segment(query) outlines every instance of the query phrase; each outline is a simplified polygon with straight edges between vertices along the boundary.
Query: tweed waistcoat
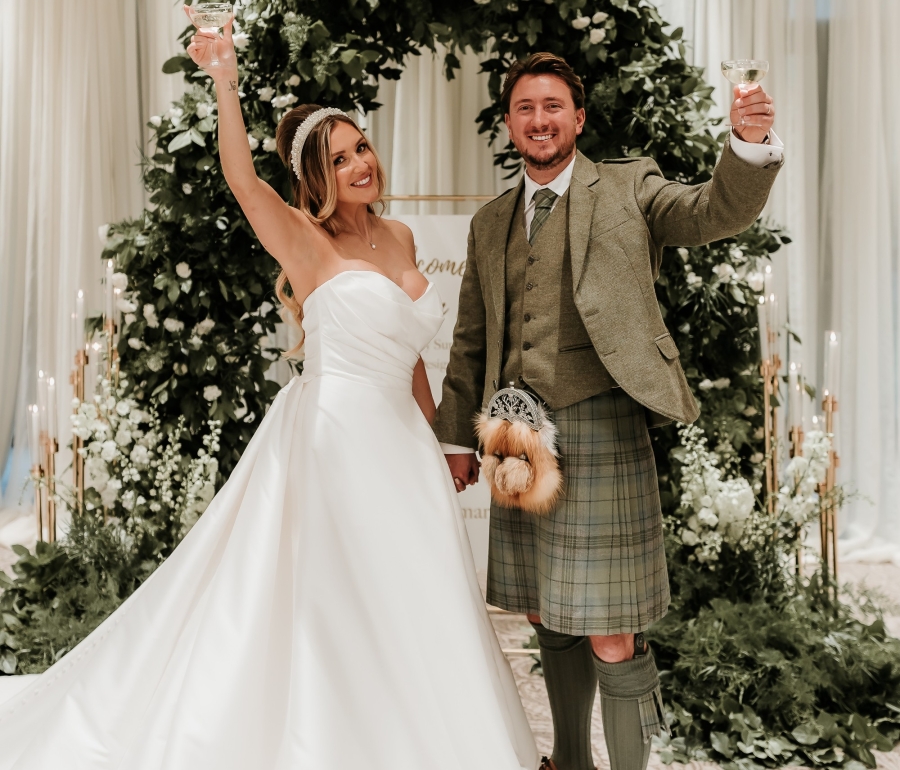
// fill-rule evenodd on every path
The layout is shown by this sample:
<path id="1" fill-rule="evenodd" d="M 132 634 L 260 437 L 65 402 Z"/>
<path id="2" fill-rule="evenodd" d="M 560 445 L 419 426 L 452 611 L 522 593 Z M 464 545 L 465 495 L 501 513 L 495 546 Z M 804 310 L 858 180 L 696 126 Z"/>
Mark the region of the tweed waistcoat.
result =
<path id="1" fill-rule="evenodd" d="M 506 249 L 506 323 L 504 333 L 504 348 L 500 387 L 527 384 L 553 409 L 560 409 L 609 390 L 617 385 L 597 355 L 574 301 L 572 270 L 568 233 L 568 191 L 559 200 L 531 245 L 526 238 L 523 193 L 519 196 Z"/>

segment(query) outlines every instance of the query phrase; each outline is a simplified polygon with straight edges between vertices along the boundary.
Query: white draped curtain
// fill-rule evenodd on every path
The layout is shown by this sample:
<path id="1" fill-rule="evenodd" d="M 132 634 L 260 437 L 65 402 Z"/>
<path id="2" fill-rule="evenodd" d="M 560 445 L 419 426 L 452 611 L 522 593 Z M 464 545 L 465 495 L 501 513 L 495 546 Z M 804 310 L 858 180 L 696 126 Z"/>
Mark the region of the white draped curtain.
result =
<path id="1" fill-rule="evenodd" d="M 184 25 L 181 9 L 167 0 L 43 0 L 39 4 L 1 0 L 4 23 L 0 28 L 0 361 L 0 469 L 6 469 L 4 506 L 17 505 L 28 470 L 25 406 L 35 400 L 37 370 L 42 369 L 58 381 L 58 414 L 66 416 L 71 395 L 68 381 L 74 355 L 70 321 L 77 289 L 84 289 L 88 314 L 99 312 L 101 298 L 99 225 L 139 214 L 145 203 L 139 166 L 146 137 L 145 124 L 156 100 L 160 111 L 178 91 L 181 79 L 158 72 L 163 60 L 177 51 L 176 34 Z"/>
<path id="2" fill-rule="evenodd" d="M 898 108 L 889 90 L 892 46 L 900 18 L 900 6 L 892 0 L 660 0 L 662 17 L 683 28 L 693 62 L 706 68 L 708 81 L 715 85 L 719 114 L 724 114 L 729 85 L 718 72 L 722 58 L 766 58 L 771 65 L 764 84 L 776 100 L 777 116 L 775 128 L 787 145 L 787 160 L 765 212 L 788 230 L 793 242 L 774 258 L 778 290 L 787 300 L 784 319 L 803 341 L 790 344 L 789 357 L 803 364 L 804 372 L 821 391 L 824 330 L 836 330 L 842 333 L 842 360 L 836 444 L 842 460 L 838 478 L 854 496 L 842 509 L 840 551 L 843 558 L 900 560 L 900 408 L 900 282 L 898 256 L 900 162 L 896 145 Z"/>
<path id="3" fill-rule="evenodd" d="M 888 90 L 892 39 L 900 21 L 896 0 L 659 0 L 662 16 L 684 29 L 691 59 L 706 69 L 722 115 L 731 96 L 718 64 L 724 58 L 766 57 L 772 66 L 764 84 L 777 100 L 776 130 L 787 145 L 787 161 L 765 212 L 788 229 L 793 241 L 774 261 L 785 320 L 802 340 L 788 351 L 814 384 L 821 385 L 821 345 L 825 328 L 843 332 L 839 435 L 842 480 L 859 492 L 842 514 L 842 549 L 846 556 L 896 559 L 900 553 L 900 428 L 898 243 L 900 226 L 896 101 Z M 77 287 L 86 289 L 89 310 L 98 310 L 100 271 L 97 225 L 138 213 L 144 203 L 137 167 L 148 115 L 164 111 L 181 90 L 181 77 L 160 74 L 161 62 L 178 51 L 176 36 L 184 26 L 179 4 L 170 0 L 45 0 L 39 5 L 0 0 L 5 22 L 0 29 L 0 357 L 0 469 L 4 466 L 11 435 L 24 436 L 24 405 L 34 399 L 35 370 L 45 368 L 67 383 L 70 359 L 67 322 Z M 474 118 L 489 98 L 477 56 L 466 56 L 455 81 L 444 80 L 441 56 L 410 57 L 400 82 L 383 82 L 379 99 L 385 107 L 363 119 L 387 169 L 392 194 L 496 194 L 512 184 L 492 165 L 492 150 L 475 130 Z M 459 213 L 475 211 L 476 204 L 394 204 L 390 213 Z M 10 481 L 6 501 L 15 503 L 21 486 Z M 64 414 L 66 387 L 60 387 L 60 414 Z"/>

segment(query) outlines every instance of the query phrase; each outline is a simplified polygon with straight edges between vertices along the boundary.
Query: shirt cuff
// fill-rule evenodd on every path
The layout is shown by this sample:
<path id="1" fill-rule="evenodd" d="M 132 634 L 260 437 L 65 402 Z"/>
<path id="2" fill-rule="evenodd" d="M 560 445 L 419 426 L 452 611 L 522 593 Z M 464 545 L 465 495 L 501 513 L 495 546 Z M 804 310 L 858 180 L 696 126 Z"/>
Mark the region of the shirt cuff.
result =
<path id="1" fill-rule="evenodd" d="M 783 159 L 784 145 L 775 132 L 770 130 L 768 143 L 752 143 L 741 140 L 732 129 L 731 136 L 731 148 L 739 158 L 756 167 L 764 167 L 774 163 L 778 163 Z"/>
<path id="2" fill-rule="evenodd" d="M 440 447 L 443 454 L 474 454 L 475 450 L 463 446 L 450 444 L 440 443 Z"/>

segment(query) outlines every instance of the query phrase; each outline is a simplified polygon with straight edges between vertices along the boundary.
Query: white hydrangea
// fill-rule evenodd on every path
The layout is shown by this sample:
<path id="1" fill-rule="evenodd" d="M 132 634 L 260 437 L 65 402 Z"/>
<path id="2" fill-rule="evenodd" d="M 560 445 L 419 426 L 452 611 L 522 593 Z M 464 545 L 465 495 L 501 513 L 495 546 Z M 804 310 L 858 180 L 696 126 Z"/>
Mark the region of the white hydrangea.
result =
<path id="1" fill-rule="evenodd" d="M 260 101 L 268 102 L 272 100 L 275 94 L 275 89 L 271 87 L 263 87 L 265 88 L 258 89 L 257 93 Z"/>
<path id="2" fill-rule="evenodd" d="M 274 97 L 271 101 L 273 106 L 280 109 L 288 106 L 298 101 L 298 97 L 291 93 L 289 94 L 285 94 Z"/>
<path id="3" fill-rule="evenodd" d="M 275 152 L 277 148 L 276 140 L 271 137 L 265 137 L 263 141 L 262 146 L 263 150 L 267 152 Z"/>

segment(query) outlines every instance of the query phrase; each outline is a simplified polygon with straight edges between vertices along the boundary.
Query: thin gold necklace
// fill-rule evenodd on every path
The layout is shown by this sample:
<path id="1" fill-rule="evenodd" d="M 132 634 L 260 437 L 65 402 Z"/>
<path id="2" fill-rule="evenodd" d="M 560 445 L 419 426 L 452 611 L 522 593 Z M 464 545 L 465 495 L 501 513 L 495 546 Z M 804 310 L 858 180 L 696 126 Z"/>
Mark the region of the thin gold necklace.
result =
<path id="1" fill-rule="evenodd" d="M 350 231 L 352 235 L 353 234 L 363 239 L 370 245 L 373 250 L 376 249 L 376 244 L 370 239 L 358 232 Z"/>

